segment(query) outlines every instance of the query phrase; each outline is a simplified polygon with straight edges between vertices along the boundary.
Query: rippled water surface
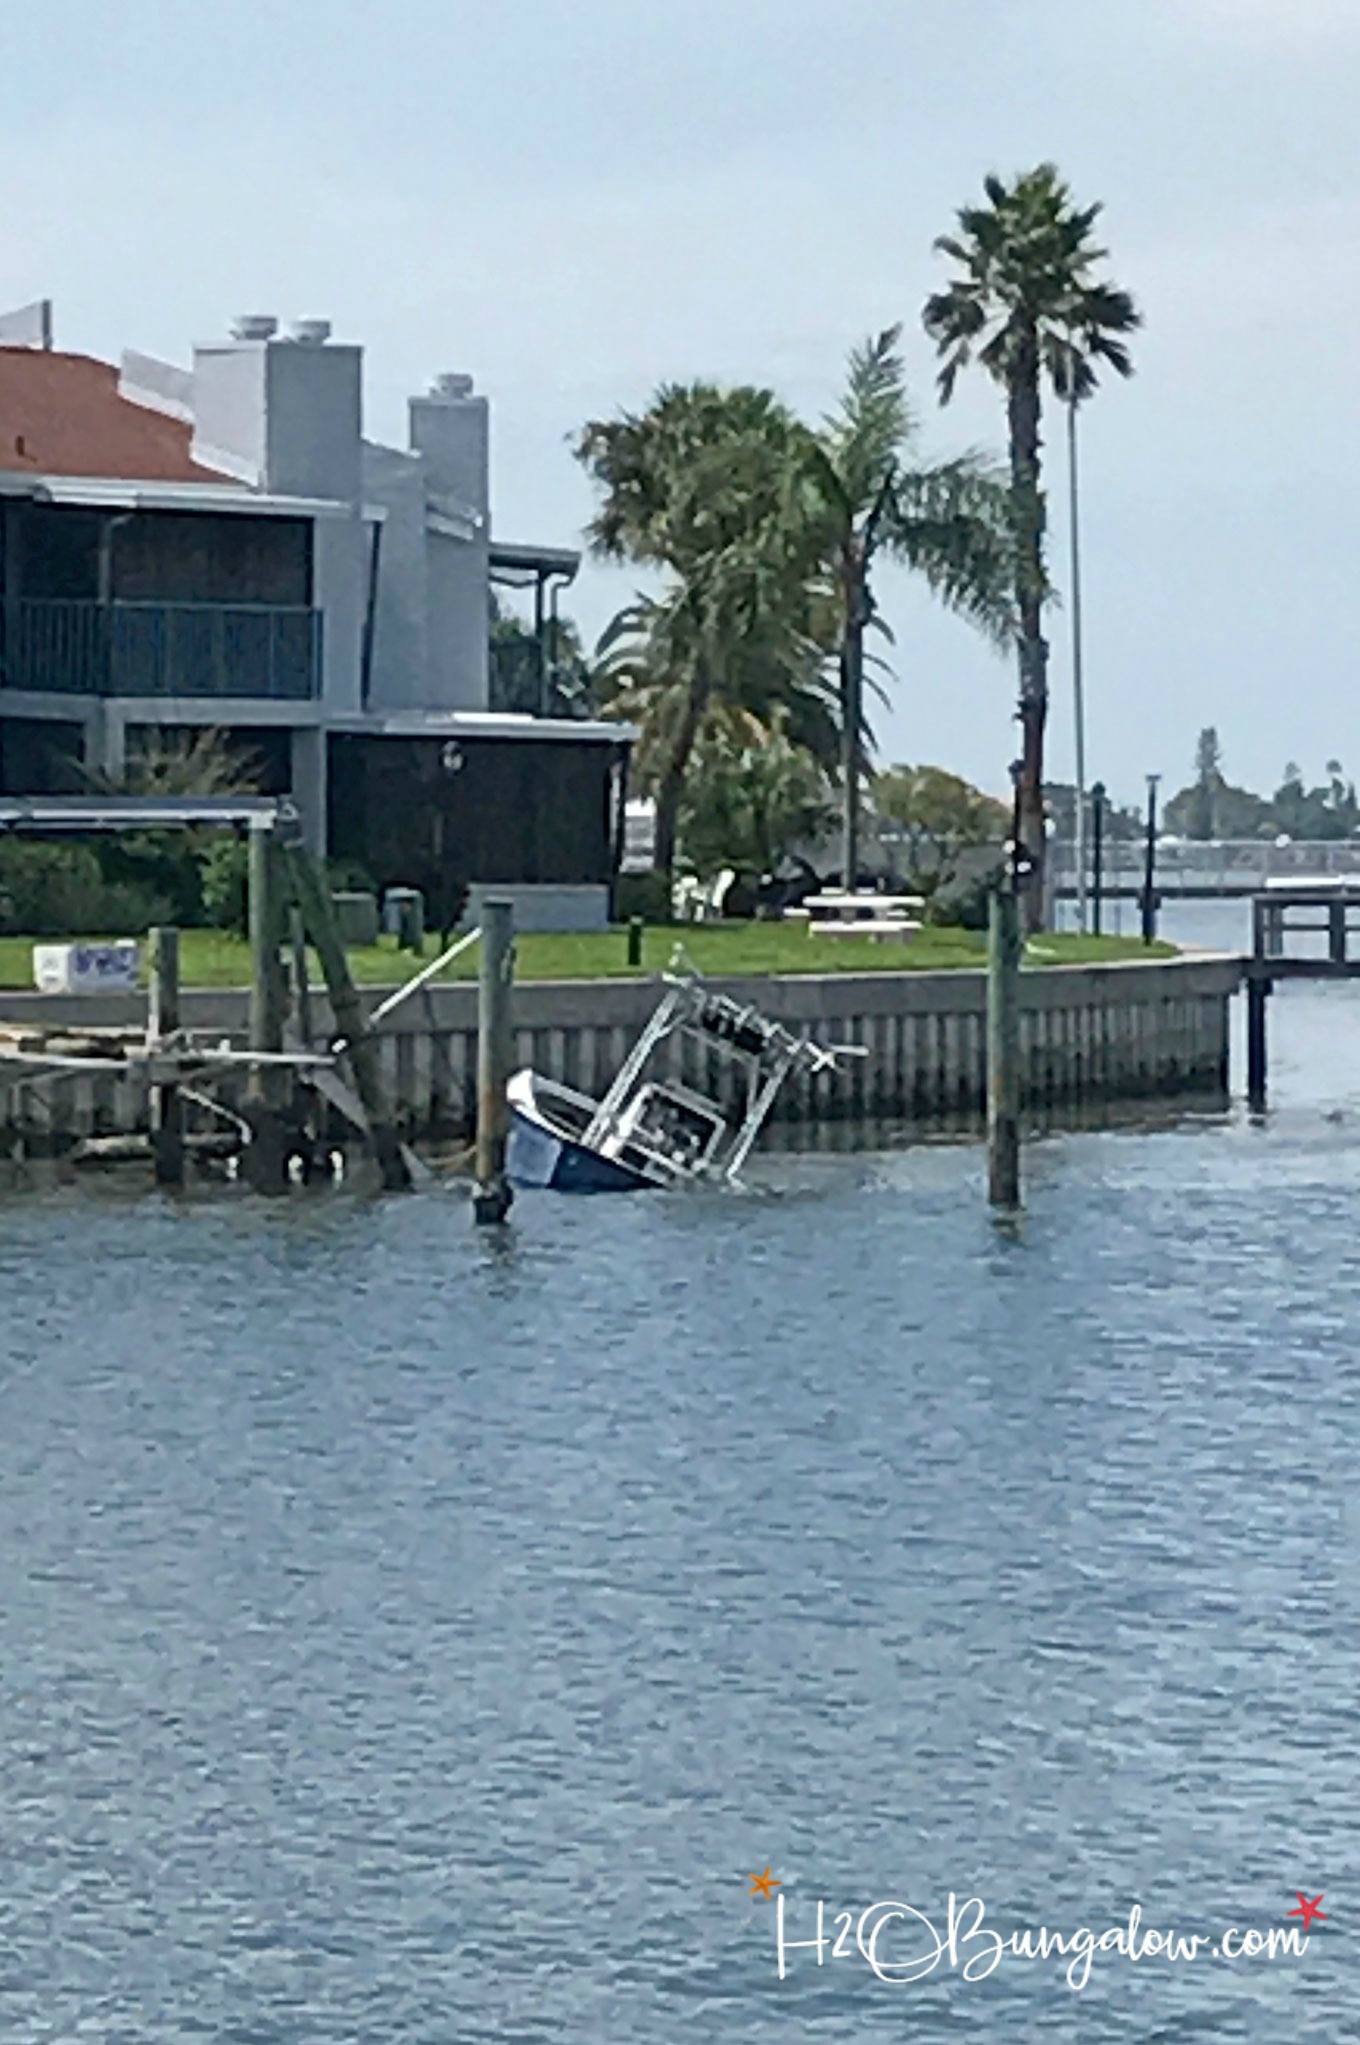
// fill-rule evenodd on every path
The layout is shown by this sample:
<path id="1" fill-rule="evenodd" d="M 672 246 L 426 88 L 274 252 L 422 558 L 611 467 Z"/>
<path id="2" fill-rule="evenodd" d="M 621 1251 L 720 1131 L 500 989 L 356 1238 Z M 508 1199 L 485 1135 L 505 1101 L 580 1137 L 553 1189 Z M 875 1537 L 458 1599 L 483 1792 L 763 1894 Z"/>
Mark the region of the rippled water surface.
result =
<path id="1" fill-rule="evenodd" d="M 1360 1410 L 1360 992 L 1334 988 L 1280 997 L 1275 1121 L 1053 1139 L 1029 1155 L 1030 1216 L 1013 1239 L 987 1224 L 972 1148 L 766 1160 L 750 1196 L 520 1202 L 506 1240 L 477 1239 L 457 1198 L 167 1201 L 85 1191 L 0 1197 L 0 1914 L 0 2040 L 437 2045 L 439 2041 L 1094 2040 L 1339 2041 L 1355 2018 L 1360 1515 L 1353 1503 Z M 980 1896 L 1002 1930 L 1144 1921 L 1189 1933 L 1280 1924 L 1302 1887 L 1330 1912 L 1300 1960 L 1098 1961 L 1078 1995 L 1055 1960 L 889 1986 L 858 1960 L 796 1950 L 777 1979 L 774 1904 L 747 1894 L 767 1862 L 782 1884 L 791 1939 L 889 1897 L 944 1925 L 948 1892 Z"/>

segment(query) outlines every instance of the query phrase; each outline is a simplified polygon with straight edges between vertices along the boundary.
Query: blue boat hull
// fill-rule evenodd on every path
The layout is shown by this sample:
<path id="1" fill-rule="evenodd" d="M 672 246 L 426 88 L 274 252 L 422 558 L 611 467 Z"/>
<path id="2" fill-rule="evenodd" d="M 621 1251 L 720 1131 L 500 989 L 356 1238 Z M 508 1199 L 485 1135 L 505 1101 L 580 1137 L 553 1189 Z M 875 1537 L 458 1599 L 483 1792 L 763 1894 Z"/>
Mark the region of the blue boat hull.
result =
<path id="1" fill-rule="evenodd" d="M 532 1073 L 517 1074 L 509 1089 L 510 1119 L 507 1147 L 507 1173 L 514 1185 L 573 1193 L 628 1192 L 653 1189 L 655 1182 L 620 1161 L 598 1154 L 551 1120 L 538 1096 Z M 549 1104 L 552 1095 L 545 1089 Z"/>

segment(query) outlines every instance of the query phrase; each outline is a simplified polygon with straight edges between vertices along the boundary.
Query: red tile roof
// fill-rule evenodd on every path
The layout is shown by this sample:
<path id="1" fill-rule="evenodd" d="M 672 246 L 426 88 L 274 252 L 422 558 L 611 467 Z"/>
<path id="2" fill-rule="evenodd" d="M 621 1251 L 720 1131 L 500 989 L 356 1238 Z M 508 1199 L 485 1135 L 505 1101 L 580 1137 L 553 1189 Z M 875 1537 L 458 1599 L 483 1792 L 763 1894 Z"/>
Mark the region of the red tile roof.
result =
<path id="1" fill-rule="evenodd" d="M 90 356 L 0 345 L 0 472 L 178 482 L 221 482 L 221 475 L 191 459 L 191 426 L 119 396 L 117 369 Z"/>

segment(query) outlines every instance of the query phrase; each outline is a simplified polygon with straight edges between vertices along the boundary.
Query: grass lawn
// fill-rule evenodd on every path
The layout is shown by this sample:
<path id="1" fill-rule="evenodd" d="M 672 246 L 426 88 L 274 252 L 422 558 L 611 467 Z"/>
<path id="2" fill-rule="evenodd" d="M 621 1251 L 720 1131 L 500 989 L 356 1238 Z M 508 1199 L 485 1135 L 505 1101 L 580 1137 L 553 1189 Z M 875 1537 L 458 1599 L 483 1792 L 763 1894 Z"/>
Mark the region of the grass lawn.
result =
<path id="1" fill-rule="evenodd" d="M 641 972 L 650 976 L 665 967 L 678 941 L 699 971 L 712 976 L 977 968 L 986 961 L 985 937 L 953 928 L 925 927 L 912 944 L 809 937 L 803 923 L 741 923 L 649 928 L 644 936 Z M 627 932 L 617 927 L 601 934 L 525 935 L 517 940 L 517 976 L 525 981 L 637 976 L 639 969 L 627 965 Z M 219 931 L 185 930 L 181 943 L 183 983 L 191 987 L 242 987 L 249 983 L 249 952 L 243 940 Z M 1138 939 L 1045 934 L 1031 946 L 1025 963 L 1038 967 L 1174 955 L 1175 947 L 1161 942 L 1147 948 Z M 389 941 L 350 953 L 351 971 L 361 984 L 394 986 L 412 974 L 421 962 Z M 32 989 L 32 938 L 0 936 L 0 989 Z M 474 945 L 446 973 L 451 980 L 476 977 L 478 952 Z M 436 939 L 427 939 L 425 958 L 434 959 Z"/>

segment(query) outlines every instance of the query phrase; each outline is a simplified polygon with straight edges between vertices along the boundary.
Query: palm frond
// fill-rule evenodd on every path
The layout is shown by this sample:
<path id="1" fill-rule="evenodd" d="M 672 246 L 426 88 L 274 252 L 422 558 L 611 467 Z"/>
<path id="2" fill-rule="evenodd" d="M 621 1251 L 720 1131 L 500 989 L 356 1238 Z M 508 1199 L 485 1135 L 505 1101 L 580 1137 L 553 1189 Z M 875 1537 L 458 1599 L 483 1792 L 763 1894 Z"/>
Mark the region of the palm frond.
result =
<path id="1" fill-rule="evenodd" d="M 972 622 L 997 646 L 1009 645 L 1014 631 L 1015 543 L 1011 491 L 996 466 L 984 457 L 971 453 L 925 469 L 918 469 L 900 478 L 884 540 L 892 555 L 920 573 L 945 606 Z"/>
<path id="2" fill-rule="evenodd" d="M 831 460 L 841 480 L 845 499 L 856 514 L 868 512 L 903 446 L 916 436 L 917 424 L 909 398 L 899 346 L 901 331 L 899 324 L 856 346 L 849 357 L 844 391 L 837 411 L 825 422 L 824 439 Z"/>

